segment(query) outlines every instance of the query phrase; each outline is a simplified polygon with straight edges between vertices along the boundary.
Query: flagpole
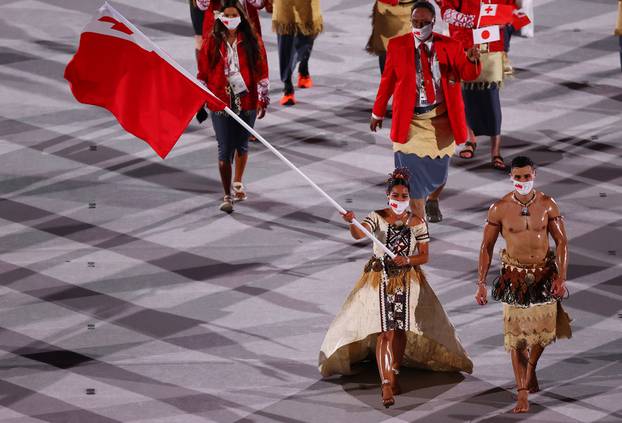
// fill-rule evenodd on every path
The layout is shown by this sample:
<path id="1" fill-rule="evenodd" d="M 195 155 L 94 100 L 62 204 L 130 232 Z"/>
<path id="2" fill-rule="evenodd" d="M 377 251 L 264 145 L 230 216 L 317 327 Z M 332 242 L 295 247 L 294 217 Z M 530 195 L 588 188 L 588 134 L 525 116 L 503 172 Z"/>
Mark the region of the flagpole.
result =
<path id="1" fill-rule="evenodd" d="M 249 125 L 228 107 L 225 107 L 225 112 L 227 113 L 287 165 L 304 179 L 317 191 L 323 196 L 342 214 L 346 213 L 346 210 L 305 174 L 275 148 Z M 170 56 L 154 43 L 143 33 L 120 13 L 107 2 L 104 2 L 99 12 L 109 11 L 135 33 L 143 37 L 145 41 L 149 43 L 158 54 L 172 66 L 190 80 L 203 90 L 212 96 L 216 97 L 207 87 L 180 65 Z M 352 219 L 352 223 L 377 245 L 393 260 L 396 256 L 385 244 L 380 241 L 356 219 Z"/>
<path id="2" fill-rule="evenodd" d="M 284 156 L 239 116 L 226 106 L 225 111 L 249 132 L 254 136 L 265 146 L 287 165 L 304 179 L 316 190 L 328 200 L 340 213 L 345 214 L 346 210 L 296 166 Z M 387 255 L 393 259 L 396 255 L 384 244 L 377 239 L 370 231 L 357 220 L 353 218 L 352 223 L 383 250 Z"/>

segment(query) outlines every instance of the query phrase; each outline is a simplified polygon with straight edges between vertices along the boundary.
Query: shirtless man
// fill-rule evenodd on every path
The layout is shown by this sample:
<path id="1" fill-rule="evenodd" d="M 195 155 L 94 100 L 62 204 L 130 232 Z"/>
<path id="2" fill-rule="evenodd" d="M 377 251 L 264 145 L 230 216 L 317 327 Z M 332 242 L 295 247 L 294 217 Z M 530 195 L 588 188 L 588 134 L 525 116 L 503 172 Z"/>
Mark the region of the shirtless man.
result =
<path id="1" fill-rule="evenodd" d="M 486 279 L 497 238 L 500 233 L 506 241 L 506 249 L 501 251 L 501 272 L 493 287 L 492 294 L 493 298 L 503 303 L 504 331 L 504 347 L 510 352 L 518 393 L 517 403 L 513 411 L 518 414 L 529 410 L 528 395 L 539 391 L 535 368 L 545 347 L 559 338 L 569 338 L 571 334 L 569 317 L 561 307 L 561 299 L 566 291 L 565 284 L 567 268 L 567 240 L 562 216 L 555 201 L 550 197 L 533 189 L 536 172 L 533 162 L 527 157 L 519 156 L 511 162 L 511 178 L 514 190 L 492 205 L 489 210 L 479 257 L 479 277 L 475 299 L 479 305 L 487 304 L 487 292 Z M 549 233 L 555 242 L 555 252 L 549 250 Z"/>

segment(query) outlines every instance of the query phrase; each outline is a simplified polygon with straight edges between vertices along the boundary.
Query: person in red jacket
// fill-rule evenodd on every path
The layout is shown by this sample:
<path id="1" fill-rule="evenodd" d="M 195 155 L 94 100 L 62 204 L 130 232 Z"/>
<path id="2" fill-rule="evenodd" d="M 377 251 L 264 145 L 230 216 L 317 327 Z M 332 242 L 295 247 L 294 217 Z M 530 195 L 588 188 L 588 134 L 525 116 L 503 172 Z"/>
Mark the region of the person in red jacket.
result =
<path id="1" fill-rule="evenodd" d="M 506 27 L 501 26 L 500 31 L 502 35 L 500 40 L 484 44 L 478 46 L 482 53 L 482 69 L 481 76 L 476 80 L 465 82 L 463 93 L 467 119 L 470 131 L 470 138 L 465 147 L 459 154 L 462 159 L 473 159 L 476 147 L 476 137 L 480 135 L 489 136 L 491 141 L 491 166 L 495 169 L 502 171 L 507 171 L 507 167 L 501 155 L 501 127 L 502 115 L 499 92 L 506 74 L 504 70 L 508 64 L 506 51 Z M 478 27 L 481 0 L 443 0 L 441 8 L 444 20 L 448 23 L 451 37 L 461 42 L 466 49 L 474 46 L 472 30 Z M 484 3 L 516 6 L 516 0 L 483 0 Z"/>
<path id="2" fill-rule="evenodd" d="M 411 174 L 410 207 L 415 215 L 424 218 L 424 207 L 427 196 L 446 182 L 450 159 L 455 150 L 455 143 L 460 144 L 467 140 L 468 135 L 461 88 L 461 80 L 475 79 L 480 73 L 479 52 L 472 48 L 465 53 L 461 43 L 433 31 L 435 12 L 433 5 L 425 1 L 418 1 L 413 6 L 411 18 L 414 32 L 390 39 L 388 44 L 386 61 L 373 110 L 370 127 L 374 133 L 381 126 L 389 99 L 393 95 L 393 117 L 390 137 L 393 142 L 395 167 L 407 167 Z"/>
<path id="3" fill-rule="evenodd" d="M 257 36 L 244 11 L 236 0 L 223 0 L 212 33 L 207 36 L 200 52 L 198 78 L 206 83 L 207 87 L 224 102 L 249 125 L 253 126 L 256 118 L 260 119 L 264 117 L 269 101 L 269 87 L 267 57 L 262 40 Z M 233 210 L 233 201 L 242 201 L 247 198 L 242 181 L 243 172 L 247 163 L 249 133 L 237 122 L 224 112 L 212 112 L 211 116 L 218 143 L 218 154 L 220 175 L 225 195 L 219 209 L 230 214 Z M 235 173 L 232 186 L 232 163 L 235 152 L 237 155 Z M 233 186 L 234 197 L 230 193 Z"/>

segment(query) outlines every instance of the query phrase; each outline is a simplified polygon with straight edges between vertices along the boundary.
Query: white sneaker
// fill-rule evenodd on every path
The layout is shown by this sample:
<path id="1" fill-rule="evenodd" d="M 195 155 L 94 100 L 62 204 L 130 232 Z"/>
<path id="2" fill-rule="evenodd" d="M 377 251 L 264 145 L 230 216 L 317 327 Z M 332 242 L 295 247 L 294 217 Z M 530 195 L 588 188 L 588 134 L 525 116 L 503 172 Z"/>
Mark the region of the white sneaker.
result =
<path id="1" fill-rule="evenodd" d="M 232 198 L 230 195 L 226 195 L 223 197 L 223 201 L 220 206 L 219 209 L 224 212 L 229 214 L 233 212 L 233 203 Z"/>
<path id="2" fill-rule="evenodd" d="M 244 185 L 240 182 L 233 182 L 232 186 L 234 197 L 234 201 L 243 201 L 247 199 L 248 198 L 246 194 Z"/>

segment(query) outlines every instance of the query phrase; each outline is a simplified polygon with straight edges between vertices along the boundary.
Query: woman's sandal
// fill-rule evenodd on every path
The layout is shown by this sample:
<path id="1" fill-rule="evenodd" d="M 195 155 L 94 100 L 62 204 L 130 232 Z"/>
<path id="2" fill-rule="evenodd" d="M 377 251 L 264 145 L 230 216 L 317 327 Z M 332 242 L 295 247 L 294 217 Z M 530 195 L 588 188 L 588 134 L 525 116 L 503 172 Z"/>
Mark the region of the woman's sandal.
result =
<path id="1" fill-rule="evenodd" d="M 463 159 L 472 159 L 476 150 L 477 144 L 473 142 L 469 141 L 468 140 L 465 144 L 465 148 L 459 153 L 459 157 Z"/>
<path id="2" fill-rule="evenodd" d="M 389 408 L 391 406 L 395 404 L 395 400 L 393 396 L 393 390 L 391 384 L 391 383 L 388 379 L 384 379 L 382 382 L 381 388 L 382 392 L 382 401 L 385 408 Z"/>
<path id="3" fill-rule="evenodd" d="M 234 182 L 232 185 L 233 192 L 235 201 L 243 201 L 247 199 L 247 195 L 245 191 L 244 186 L 241 182 Z"/>
<path id="4" fill-rule="evenodd" d="M 502 156 L 496 155 L 498 156 L 493 156 L 491 162 L 491 167 L 496 170 L 503 171 L 507 171 L 507 165 L 506 165 Z"/>

